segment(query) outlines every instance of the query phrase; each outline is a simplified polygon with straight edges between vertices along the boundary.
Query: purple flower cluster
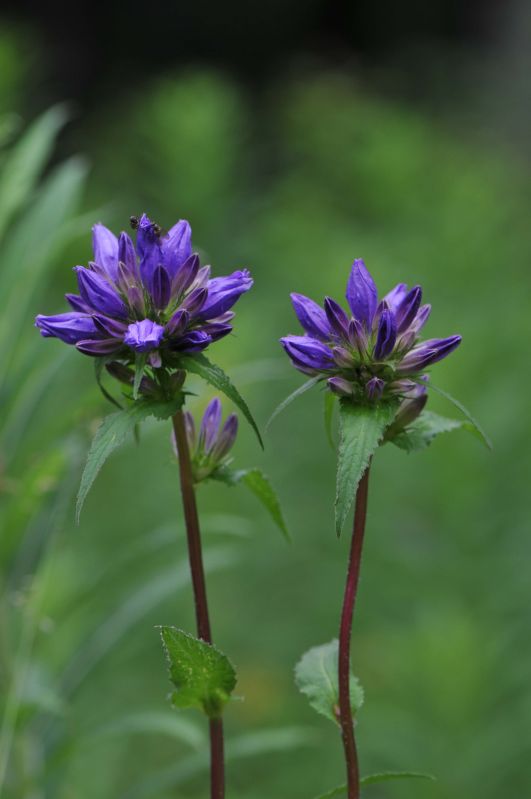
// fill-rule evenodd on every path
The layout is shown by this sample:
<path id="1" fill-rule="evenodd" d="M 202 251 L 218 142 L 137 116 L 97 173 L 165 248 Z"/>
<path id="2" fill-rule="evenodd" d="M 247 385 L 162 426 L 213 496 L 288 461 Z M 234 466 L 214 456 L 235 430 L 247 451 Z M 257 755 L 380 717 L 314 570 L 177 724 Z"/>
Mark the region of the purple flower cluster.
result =
<path id="1" fill-rule="evenodd" d="M 231 413 L 221 427 L 222 407 L 220 400 L 216 397 L 208 404 L 201 421 L 199 432 L 197 433 L 194 419 L 191 413 L 187 411 L 183 412 L 186 433 L 192 464 L 193 476 L 196 483 L 203 480 L 219 467 L 228 463 L 227 456 L 235 441 L 238 429 L 238 417 Z M 175 447 L 175 435 L 173 441 Z"/>
<path id="2" fill-rule="evenodd" d="M 348 315 L 338 303 L 328 297 L 324 300 L 324 309 L 308 298 L 299 294 L 292 294 L 291 299 L 298 319 L 305 331 L 303 336 L 286 336 L 280 340 L 294 366 L 300 371 L 311 376 L 322 376 L 331 391 L 343 397 L 349 397 L 358 402 L 377 401 L 387 396 L 418 397 L 418 380 L 422 371 L 451 353 L 461 342 L 459 334 L 442 339 L 432 339 L 419 342 L 419 335 L 430 314 L 431 305 L 422 305 L 422 290 L 419 285 L 409 289 L 404 283 L 399 284 L 379 302 L 376 286 L 362 259 L 355 259 L 347 284 L 346 297 L 352 316 Z"/>
<path id="3" fill-rule="evenodd" d="M 237 271 L 226 277 L 210 278 L 210 266 L 201 267 L 198 255 L 192 252 L 191 229 L 187 221 L 181 220 L 165 234 L 144 214 L 140 219 L 132 218 L 132 226 L 137 229 L 136 248 L 128 233 L 122 232 L 118 238 L 100 223 L 93 227 L 94 260 L 86 267 L 75 267 L 80 294 L 65 295 L 73 311 L 53 316 L 37 315 L 35 323 L 44 337 L 55 337 L 91 356 L 113 356 L 125 362 L 133 361 L 137 353 L 146 353 L 151 367 L 176 366 L 179 354 L 199 352 L 231 331 L 232 307 L 241 294 L 249 290 L 253 283 L 248 270 Z"/>

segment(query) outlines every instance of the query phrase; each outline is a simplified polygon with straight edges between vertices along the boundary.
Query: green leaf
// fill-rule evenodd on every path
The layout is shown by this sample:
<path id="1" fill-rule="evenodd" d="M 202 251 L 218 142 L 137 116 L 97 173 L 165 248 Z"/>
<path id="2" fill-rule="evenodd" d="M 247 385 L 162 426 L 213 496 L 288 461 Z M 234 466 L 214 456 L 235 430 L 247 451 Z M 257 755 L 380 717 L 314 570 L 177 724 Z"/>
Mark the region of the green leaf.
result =
<path id="1" fill-rule="evenodd" d="M 174 627 L 162 626 L 160 630 L 164 649 L 168 661 L 170 678 L 176 689 L 170 697 L 173 706 L 179 708 L 198 708 L 211 718 L 217 718 L 221 716 L 224 707 L 236 685 L 236 673 L 228 658 L 214 646 Z"/>
<path id="2" fill-rule="evenodd" d="M 266 425 L 266 432 L 274 420 L 274 419 L 288 407 L 293 401 L 318 383 L 322 378 L 318 376 L 312 378 L 300 386 L 280 403 L 273 412 Z"/>
<path id="3" fill-rule="evenodd" d="M 241 411 L 255 432 L 261 447 L 263 448 L 263 441 L 257 425 L 251 413 L 247 404 L 224 371 L 218 366 L 212 363 L 203 354 L 199 354 L 194 356 L 183 356 L 180 360 L 180 364 L 181 368 L 198 375 L 211 385 L 224 393 Z"/>
<path id="4" fill-rule="evenodd" d="M 295 667 L 295 681 L 299 690 L 308 697 L 311 706 L 318 712 L 337 724 L 338 720 L 339 693 L 338 682 L 338 642 L 336 638 L 330 643 L 315 647 L 307 651 Z M 351 671 L 350 678 L 350 696 L 352 711 L 355 715 L 362 705 L 364 696 L 363 690 L 356 677 Z"/>
<path id="5" fill-rule="evenodd" d="M 446 399 L 457 408 L 458 408 L 468 421 L 474 430 L 487 448 L 492 450 L 493 446 L 491 441 L 479 423 L 462 403 L 447 392 L 430 383 L 428 385 L 428 389 L 434 391 Z"/>
<path id="6" fill-rule="evenodd" d="M 107 359 L 104 357 L 99 357 L 94 359 L 95 369 L 95 375 L 97 384 L 102 394 L 110 403 L 116 407 L 121 410 L 123 408 L 120 404 L 107 390 L 103 384 L 102 379 L 102 375 L 104 366 Z"/>
<path id="7" fill-rule="evenodd" d="M 391 403 L 368 406 L 357 405 L 345 400 L 340 400 L 340 440 L 338 452 L 338 460 L 335 507 L 336 515 L 336 532 L 339 536 L 352 505 L 358 484 L 379 444 L 387 426 L 391 423 L 396 411 L 396 403 Z"/>
<path id="8" fill-rule="evenodd" d="M 365 786 L 380 782 L 402 779 L 424 779 L 436 781 L 436 778 L 431 775 L 417 772 L 383 772 L 361 778 L 360 785 Z M 317 799 L 333 799 L 333 797 L 344 796 L 347 791 L 347 785 L 343 784 L 316 798 Z"/>
<path id="9" fill-rule="evenodd" d="M 329 390 L 324 393 L 324 422 L 327 439 L 332 449 L 335 450 L 335 445 L 332 428 L 334 411 L 337 399 L 335 395 Z"/>
<path id="10" fill-rule="evenodd" d="M 106 417 L 100 425 L 92 442 L 82 476 L 76 502 L 76 521 L 78 524 L 83 505 L 87 495 L 99 471 L 109 456 L 117 447 L 121 445 L 137 424 L 150 416 L 154 416 L 158 419 L 166 419 L 173 415 L 180 405 L 180 398 L 166 403 L 148 401 L 144 399 L 138 401 L 127 409 L 118 411 Z"/>
<path id="11" fill-rule="evenodd" d="M 409 452 L 424 449 L 429 446 L 434 439 L 442 433 L 449 432 L 462 428 L 474 431 L 469 422 L 447 418 L 429 411 L 423 411 L 420 416 L 405 429 L 401 431 L 390 440 L 398 447 Z"/>
<path id="12" fill-rule="evenodd" d="M 286 539 L 290 542 L 291 538 L 283 517 L 282 511 L 278 497 L 269 479 L 270 478 L 257 468 L 245 470 L 236 473 L 238 481 L 243 483 L 259 500 L 269 513 L 271 517 Z"/>
<path id="13" fill-rule="evenodd" d="M 417 772 L 399 771 L 401 772 L 385 772 L 377 773 L 364 777 L 360 780 L 360 784 L 364 786 L 381 782 L 396 780 L 411 779 L 422 779 L 432 781 L 436 781 L 436 779 L 433 775 L 425 773 Z"/>

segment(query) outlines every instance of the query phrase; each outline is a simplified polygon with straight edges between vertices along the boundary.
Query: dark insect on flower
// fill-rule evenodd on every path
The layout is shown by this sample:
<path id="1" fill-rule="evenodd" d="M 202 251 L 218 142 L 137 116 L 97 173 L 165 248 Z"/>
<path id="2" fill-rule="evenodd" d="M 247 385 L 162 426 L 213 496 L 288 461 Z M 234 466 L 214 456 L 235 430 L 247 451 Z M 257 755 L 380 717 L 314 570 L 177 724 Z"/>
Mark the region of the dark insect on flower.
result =
<path id="1" fill-rule="evenodd" d="M 198 483 L 210 476 L 215 470 L 230 463 L 228 455 L 234 444 L 238 429 L 238 417 L 231 413 L 221 427 L 222 407 L 220 401 L 216 396 L 208 405 L 204 413 L 198 433 L 191 412 L 184 411 L 184 417 L 186 433 L 191 460 L 194 482 Z M 175 434 L 172 438 L 174 447 L 176 449 Z"/>
<path id="2" fill-rule="evenodd" d="M 96 224 L 93 229 L 94 260 L 86 267 L 75 267 L 80 294 L 67 294 L 66 298 L 72 308 L 70 312 L 52 316 L 37 315 L 35 323 L 44 337 L 55 337 L 91 356 L 110 356 L 127 364 L 133 362 L 138 353 L 146 353 L 151 367 L 177 366 L 179 355 L 203 351 L 209 344 L 231 333 L 232 307 L 241 295 L 250 289 L 253 283 L 249 272 L 245 269 L 224 277 L 210 278 L 210 266 L 201 267 L 198 255 L 192 252 L 191 229 L 187 221 L 181 220 L 166 233 L 144 214 L 140 218 L 131 216 L 131 225 L 137 232 L 136 247 L 127 233 L 122 232 L 118 238 L 102 224 Z"/>
<path id="3" fill-rule="evenodd" d="M 330 297 L 325 298 L 324 309 L 308 298 L 299 294 L 291 294 L 295 313 L 305 332 L 303 336 L 289 335 L 280 340 L 296 369 L 311 376 L 322 376 L 330 390 L 341 397 L 348 397 L 357 402 L 376 402 L 391 396 L 402 396 L 407 403 L 408 417 L 425 403 L 425 387 L 418 383 L 426 380 L 423 370 L 450 354 L 462 342 L 459 335 L 419 342 L 419 335 L 430 314 L 431 305 L 422 305 L 422 291 L 420 285 L 409 289 L 404 283 L 399 284 L 378 302 L 377 288 L 362 259 L 355 259 L 347 284 L 346 297 L 351 313 L 351 317 Z"/>

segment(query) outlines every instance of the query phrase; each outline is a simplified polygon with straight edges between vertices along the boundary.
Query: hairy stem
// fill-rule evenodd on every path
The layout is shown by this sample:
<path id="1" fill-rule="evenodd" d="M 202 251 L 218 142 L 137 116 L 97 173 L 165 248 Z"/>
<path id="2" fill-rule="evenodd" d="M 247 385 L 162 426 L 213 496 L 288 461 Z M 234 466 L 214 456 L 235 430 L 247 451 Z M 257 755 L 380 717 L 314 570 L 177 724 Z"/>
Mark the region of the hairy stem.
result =
<path id="1" fill-rule="evenodd" d="M 352 622 L 359 578 L 367 505 L 369 471 L 368 467 L 359 483 L 356 496 L 353 531 L 349 557 L 347 576 L 342 610 L 339 639 L 338 675 L 339 689 L 339 718 L 344 749 L 347 775 L 348 799 L 360 799 L 360 777 L 350 697 L 350 646 Z"/>
<path id="2" fill-rule="evenodd" d="M 189 449 L 185 430 L 183 413 L 179 409 L 172 418 L 179 461 L 181 490 L 186 527 L 189 559 L 193 588 L 198 636 L 208 643 L 212 644 L 212 637 L 208 607 L 199 522 Z M 224 755 L 223 724 L 221 719 L 210 719 L 211 782 L 211 799 L 224 799 Z"/>

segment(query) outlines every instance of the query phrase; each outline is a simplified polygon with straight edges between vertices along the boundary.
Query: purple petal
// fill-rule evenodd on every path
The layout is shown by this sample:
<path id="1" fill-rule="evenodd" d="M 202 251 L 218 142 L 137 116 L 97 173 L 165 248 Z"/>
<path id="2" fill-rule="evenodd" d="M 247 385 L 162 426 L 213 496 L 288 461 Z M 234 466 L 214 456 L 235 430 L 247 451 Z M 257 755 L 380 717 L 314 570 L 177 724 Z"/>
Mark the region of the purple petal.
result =
<path id="1" fill-rule="evenodd" d="M 55 337 L 68 344 L 75 344 L 79 341 L 93 335 L 97 337 L 98 331 L 91 316 L 77 312 L 69 312 L 53 316 L 38 315 L 35 319 L 35 326 L 40 330 L 42 337 Z"/>
<path id="2" fill-rule="evenodd" d="M 399 283 L 387 294 L 383 298 L 387 305 L 391 310 L 396 310 L 397 307 L 407 294 L 407 285 L 404 283 Z"/>
<path id="3" fill-rule="evenodd" d="M 427 304 L 419 308 L 419 309 L 415 317 L 410 326 L 410 330 L 416 333 L 419 333 L 426 323 L 430 315 L 431 311 L 431 305 Z"/>
<path id="4" fill-rule="evenodd" d="M 326 297 L 324 304 L 326 316 L 333 333 L 338 337 L 348 339 L 349 319 L 342 307 L 330 297 Z"/>
<path id="5" fill-rule="evenodd" d="M 165 329 L 168 337 L 181 336 L 188 325 L 190 320 L 190 313 L 185 309 L 178 309 L 171 317 L 167 323 Z"/>
<path id="6" fill-rule="evenodd" d="M 161 247 L 165 265 L 171 280 L 175 276 L 178 270 L 191 255 L 192 251 L 191 244 L 191 228 L 189 224 L 186 220 L 180 220 L 177 224 L 172 227 L 161 243 Z"/>
<path id="7" fill-rule="evenodd" d="M 160 265 L 154 269 L 152 280 L 150 293 L 153 300 L 154 305 L 157 310 L 162 310 L 166 308 L 170 299 L 171 285 L 169 276 L 164 266 Z"/>
<path id="8" fill-rule="evenodd" d="M 238 427 L 238 419 L 236 414 L 230 414 L 227 419 L 219 435 L 217 440 L 212 449 L 211 455 L 217 462 L 226 456 L 234 444 L 237 435 Z"/>
<path id="9" fill-rule="evenodd" d="M 377 304 L 377 289 L 373 280 L 362 259 L 356 259 L 353 264 L 347 285 L 346 297 L 354 317 L 365 325 L 366 329 L 370 331 Z"/>
<path id="10" fill-rule="evenodd" d="M 203 318 L 203 309 L 208 296 L 208 290 L 204 288 L 198 288 L 192 290 L 185 298 L 181 304 L 181 308 L 187 310 L 190 315 L 194 315 L 201 311 L 200 317 Z"/>
<path id="11" fill-rule="evenodd" d="M 198 255 L 194 254 L 187 259 L 176 272 L 172 279 L 171 296 L 173 299 L 177 299 L 190 288 L 198 275 L 200 262 Z"/>
<path id="12" fill-rule="evenodd" d="M 301 366 L 307 369 L 318 371 L 334 370 L 335 366 L 330 349 L 318 340 L 309 337 L 301 336 L 288 336 L 281 339 L 281 343 L 288 355 L 296 366 Z"/>
<path id="13" fill-rule="evenodd" d="M 147 290 L 151 292 L 154 271 L 163 261 L 160 240 L 155 226 L 144 213 L 139 221 L 137 232 L 137 247 L 140 257 L 140 273 L 142 281 Z"/>
<path id="14" fill-rule="evenodd" d="M 353 355 L 347 348 L 339 346 L 335 346 L 332 350 L 333 357 L 336 364 L 341 368 L 345 368 L 349 369 L 354 367 L 357 364 Z"/>
<path id="15" fill-rule="evenodd" d="M 124 337 L 124 343 L 133 349 L 138 352 L 147 352 L 157 348 L 162 340 L 164 333 L 164 327 L 156 323 L 149 319 L 144 320 L 130 324 Z"/>
<path id="16" fill-rule="evenodd" d="M 355 347 L 362 356 L 366 355 L 368 344 L 367 335 L 361 323 L 356 318 L 349 321 L 348 336 L 348 340 L 352 347 Z"/>
<path id="17" fill-rule="evenodd" d="M 231 325 L 217 322 L 215 323 L 209 323 L 202 324 L 203 331 L 209 334 L 212 340 L 213 341 L 217 341 L 224 337 L 232 332 L 233 328 Z"/>
<path id="18" fill-rule="evenodd" d="M 427 340 L 411 350 L 402 360 L 397 370 L 401 374 L 418 371 L 444 358 L 457 348 L 462 339 L 458 334 L 444 339 L 435 339 Z"/>
<path id="19" fill-rule="evenodd" d="M 117 275 L 118 255 L 118 241 L 115 235 L 101 223 L 96 223 L 92 229 L 92 239 L 94 256 L 94 260 L 98 266 L 100 266 L 111 279 L 115 280 Z"/>
<path id="20" fill-rule="evenodd" d="M 350 382 L 343 378 L 339 377 L 332 377 L 327 380 L 327 384 L 331 391 L 339 396 L 344 397 L 349 397 L 354 394 L 354 390 L 353 386 Z"/>
<path id="21" fill-rule="evenodd" d="M 106 279 L 95 273 L 83 267 L 75 267 L 74 270 L 77 274 L 79 290 L 83 301 L 95 311 L 112 317 L 123 318 L 127 318 L 127 308 L 119 296 Z"/>
<path id="22" fill-rule="evenodd" d="M 74 294 L 66 293 L 65 297 L 67 301 L 73 310 L 82 313 L 92 313 L 92 309 L 86 304 L 80 296 Z"/>
<path id="23" fill-rule="evenodd" d="M 94 315 L 93 319 L 97 329 L 102 333 L 103 337 L 113 337 L 122 340 L 127 329 L 127 324 L 111 318 L 101 315 Z"/>
<path id="24" fill-rule="evenodd" d="M 199 441 L 199 445 L 208 453 L 214 445 L 220 425 L 222 413 L 222 406 L 219 398 L 215 397 L 208 405 L 203 416 L 200 428 Z"/>
<path id="25" fill-rule="evenodd" d="M 395 313 L 397 328 L 399 334 L 407 330 L 415 318 L 419 309 L 422 297 L 422 290 L 420 286 L 414 286 L 406 295 L 397 307 Z"/>
<path id="26" fill-rule="evenodd" d="M 376 343 L 374 351 L 374 358 L 377 360 L 383 360 L 390 355 L 395 345 L 397 331 L 393 312 L 388 308 L 384 308 L 381 314 L 379 323 Z"/>
<path id="27" fill-rule="evenodd" d="M 248 270 L 240 270 L 232 273 L 231 275 L 210 280 L 208 284 L 208 296 L 204 305 L 201 310 L 201 318 L 208 319 L 213 319 L 231 308 L 241 295 L 249 290 L 253 286 L 253 281 Z"/>
<path id="28" fill-rule="evenodd" d="M 290 296 L 295 313 L 300 323 L 304 329 L 309 335 L 327 342 L 330 339 L 331 333 L 330 327 L 325 312 L 317 303 L 301 294 L 293 293 Z"/>
<path id="29" fill-rule="evenodd" d="M 375 401 L 379 400 L 382 396 L 385 386 L 385 382 L 381 379 L 375 376 L 368 381 L 365 387 L 367 396 L 371 401 Z"/>
<path id="30" fill-rule="evenodd" d="M 111 354 L 117 352 L 122 346 L 122 342 L 113 338 L 107 339 L 91 339 L 81 340 L 77 342 L 76 347 L 82 353 L 96 357 Z"/>
<path id="31" fill-rule="evenodd" d="M 118 242 L 118 258 L 119 262 L 123 263 L 128 273 L 132 276 L 136 276 L 137 272 L 137 265 L 136 254 L 133 242 L 128 234 L 123 231 L 120 235 Z"/>
<path id="32" fill-rule="evenodd" d="M 194 330 L 177 339 L 170 342 L 172 350 L 184 353 L 188 353 L 199 352 L 205 349 L 212 341 L 211 336 L 201 330 Z"/>

